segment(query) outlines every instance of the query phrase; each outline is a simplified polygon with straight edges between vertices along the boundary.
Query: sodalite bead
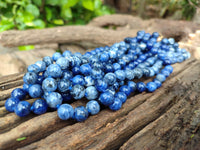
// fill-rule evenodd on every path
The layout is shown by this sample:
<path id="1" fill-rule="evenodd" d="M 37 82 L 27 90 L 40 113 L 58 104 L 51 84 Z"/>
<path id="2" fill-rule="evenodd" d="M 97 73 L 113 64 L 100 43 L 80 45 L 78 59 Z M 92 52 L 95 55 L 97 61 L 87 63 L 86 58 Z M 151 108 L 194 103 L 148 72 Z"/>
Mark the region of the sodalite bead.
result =
<path id="1" fill-rule="evenodd" d="M 152 82 L 148 82 L 146 86 L 147 91 L 150 92 L 154 92 L 157 88 L 157 87 L 156 83 Z"/>
<path id="2" fill-rule="evenodd" d="M 82 62 L 80 58 L 76 56 L 72 56 L 72 57 L 74 61 L 74 65 L 71 66 L 80 66 Z"/>
<path id="3" fill-rule="evenodd" d="M 84 77 L 81 75 L 77 75 L 73 77 L 72 80 L 72 84 L 74 85 L 78 84 L 84 86 L 85 84 Z"/>
<path id="4" fill-rule="evenodd" d="M 71 90 L 70 93 L 74 99 L 80 99 L 84 97 L 85 95 L 85 88 L 83 86 L 76 84 L 78 85 L 74 85 Z"/>
<path id="5" fill-rule="evenodd" d="M 36 83 L 41 85 L 44 79 L 45 79 L 44 75 L 38 75 L 38 78 Z"/>
<path id="6" fill-rule="evenodd" d="M 24 83 L 29 84 L 35 84 L 37 81 L 38 77 L 36 73 L 32 72 L 28 72 L 24 75 L 23 79 Z"/>
<path id="7" fill-rule="evenodd" d="M 35 63 L 40 69 L 40 71 L 38 72 L 42 72 L 46 70 L 46 63 L 43 61 L 38 61 Z"/>
<path id="8" fill-rule="evenodd" d="M 62 57 L 61 53 L 57 52 L 53 54 L 52 58 L 55 62 L 56 60 L 57 62 L 58 58 Z"/>
<path id="9" fill-rule="evenodd" d="M 36 74 L 40 72 L 40 67 L 39 66 L 35 64 L 32 64 L 28 66 L 27 70 L 28 72 L 32 72 L 36 73 Z"/>
<path id="10" fill-rule="evenodd" d="M 107 106 L 111 105 L 114 101 L 114 95 L 109 92 L 104 92 L 103 94 L 102 92 L 99 98 L 99 100 L 103 105 Z"/>
<path id="11" fill-rule="evenodd" d="M 134 72 L 134 76 L 139 79 L 143 76 L 143 73 L 142 69 L 138 68 L 136 68 L 132 71 Z"/>
<path id="12" fill-rule="evenodd" d="M 85 86 L 88 86 L 86 87 L 91 86 L 95 84 L 95 80 L 90 76 L 85 76 L 84 78 L 85 82 Z"/>
<path id="13" fill-rule="evenodd" d="M 33 84 L 35 85 L 30 86 L 29 91 L 29 95 L 33 98 L 37 98 L 42 96 L 43 92 L 41 85 L 37 84 Z"/>
<path id="14" fill-rule="evenodd" d="M 98 97 L 98 93 L 97 89 L 93 86 L 90 86 L 86 88 L 85 93 L 85 97 L 89 100 L 93 100 L 97 98 Z"/>
<path id="15" fill-rule="evenodd" d="M 122 59 L 119 59 L 118 63 L 120 64 L 121 68 L 125 67 L 126 66 L 126 62 Z"/>
<path id="16" fill-rule="evenodd" d="M 113 85 L 116 81 L 116 75 L 113 73 L 107 73 L 104 77 L 104 81 L 109 85 Z"/>
<path id="17" fill-rule="evenodd" d="M 80 52 L 76 52 L 75 51 L 74 56 L 76 56 L 80 58 L 82 58 L 82 54 Z"/>
<path id="18" fill-rule="evenodd" d="M 14 112 L 14 110 L 15 106 L 21 101 L 19 99 L 11 97 L 12 98 L 8 98 L 5 103 L 5 106 L 6 110 L 10 112 Z"/>
<path id="19" fill-rule="evenodd" d="M 57 83 L 55 79 L 53 78 L 46 78 L 42 83 L 42 88 L 44 91 L 51 92 L 55 91 L 57 88 Z"/>
<path id="20" fill-rule="evenodd" d="M 157 74 L 156 79 L 160 81 L 160 82 L 164 82 L 166 79 L 165 75 L 161 74 Z"/>
<path id="21" fill-rule="evenodd" d="M 73 76 L 74 75 L 78 75 L 82 72 L 80 72 L 80 67 L 78 66 L 74 66 L 72 69 Z"/>
<path id="22" fill-rule="evenodd" d="M 32 105 L 31 107 L 31 111 L 35 112 L 34 113 L 39 115 L 45 113 L 47 110 L 48 106 L 45 100 L 39 99 L 37 99 Z"/>
<path id="23" fill-rule="evenodd" d="M 52 108 L 56 109 L 59 105 L 61 105 L 63 100 L 61 95 L 57 92 L 52 92 L 47 96 L 46 101 L 49 107 Z"/>
<path id="24" fill-rule="evenodd" d="M 73 76 L 72 72 L 70 71 L 64 71 L 62 75 L 62 79 L 70 80 Z"/>
<path id="25" fill-rule="evenodd" d="M 165 77 L 168 77 L 170 74 L 170 72 L 166 69 L 162 69 L 161 72 Z"/>
<path id="26" fill-rule="evenodd" d="M 68 91 L 64 93 L 61 93 L 61 95 L 63 99 L 64 102 L 71 102 L 73 98 L 71 94 L 70 95 L 70 91 Z"/>
<path id="27" fill-rule="evenodd" d="M 169 65 L 167 65 L 167 67 L 166 65 L 164 69 L 168 70 L 171 74 L 173 71 L 173 67 Z"/>
<path id="28" fill-rule="evenodd" d="M 137 88 L 137 87 L 136 83 L 132 81 L 128 81 L 128 83 L 127 84 L 131 91 L 132 92 L 134 92 Z"/>
<path id="29" fill-rule="evenodd" d="M 143 68 L 142 71 L 143 71 L 143 75 L 146 77 L 149 77 L 150 75 L 150 70 L 147 68 Z"/>
<path id="30" fill-rule="evenodd" d="M 119 86 L 119 83 L 117 82 L 115 82 L 112 86 L 115 91 L 118 90 Z"/>
<path id="31" fill-rule="evenodd" d="M 94 100 L 89 101 L 86 105 L 86 108 L 91 115 L 95 115 L 99 113 L 100 109 L 100 106 L 98 102 Z"/>
<path id="32" fill-rule="evenodd" d="M 62 71 L 60 67 L 56 64 L 52 64 L 48 66 L 47 69 L 47 74 L 52 77 L 57 78 L 62 76 Z"/>
<path id="33" fill-rule="evenodd" d="M 60 79 L 62 80 L 58 81 L 58 90 L 61 92 L 66 92 L 70 90 L 72 85 L 70 81 L 66 79 Z"/>
<path id="34" fill-rule="evenodd" d="M 149 77 L 153 77 L 155 74 L 154 70 L 151 68 L 149 68 L 150 73 L 149 76 Z"/>
<path id="35" fill-rule="evenodd" d="M 159 88 L 163 85 L 162 84 L 159 80 L 155 79 L 152 81 L 156 84 L 157 88 Z"/>
<path id="36" fill-rule="evenodd" d="M 101 69 L 97 68 L 93 68 L 91 74 L 92 78 L 96 80 L 97 79 L 102 79 L 104 74 L 103 73 Z"/>
<path id="37" fill-rule="evenodd" d="M 63 104 L 58 108 L 57 113 L 59 118 L 63 120 L 67 120 L 73 117 L 74 113 L 74 110 L 72 106 L 68 104 Z"/>
<path id="38" fill-rule="evenodd" d="M 74 113 L 74 117 L 77 121 L 81 122 L 86 120 L 87 119 L 89 114 L 87 110 L 84 106 L 79 106 L 75 108 Z"/>
<path id="39" fill-rule="evenodd" d="M 123 70 L 118 70 L 114 72 L 117 78 L 117 79 L 122 81 L 125 80 L 126 76 L 125 71 Z"/>
<path id="40" fill-rule="evenodd" d="M 127 96 L 129 96 L 131 92 L 131 89 L 126 85 L 122 85 L 124 86 L 121 86 L 119 90 L 120 92 L 124 92 Z"/>
<path id="41" fill-rule="evenodd" d="M 28 84 L 24 83 L 23 86 L 23 90 L 26 92 L 28 92 L 30 86 Z"/>
<path id="42" fill-rule="evenodd" d="M 125 71 L 126 79 L 131 80 L 135 79 L 134 78 L 134 71 L 129 69 L 126 69 Z"/>
<path id="43" fill-rule="evenodd" d="M 47 67 L 52 64 L 53 64 L 53 59 L 49 56 L 47 56 L 43 58 L 43 60 L 45 63 Z"/>
<path id="44" fill-rule="evenodd" d="M 122 101 L 118 98 L 114 98 L 114 102 L 110 105 L 109 106 L 110 109 L 114 111 L 115 111 L 119 110 L 122 106 Z"/>
<path id="45" fill-rule="evenodd" d="M 64 56 L 62 57 L 68 57 L 72 55 L 72 52 L 68 50 L 67 50 L 65 51 L 64 51 L 62 55 Z"/>
<path id="46" fill-rule="evenodd" d="M 101 62 L 107 62 L 109 59 L 109 54 L 105 52 L 101 54 L 100 59 Z"/>
<path id="47" fill-rule="evenodd" d="M 90 75 L 90 74 L 92 70 L 91 66 L 88 64 L 84 64 L 80 66 L 80 72 L 84 75 Z"/>
<path id="48" fill-rule="evenodd" d="M 30 108 L 31 106 L 29 102 L 25 101 L 20 101 L 16 106 L 14 110 L 16 115 L 21 116 L 19 117 L 24 117 L 28 115 L 30 112 Z"/>
<path id="49" fill-rule="evenodd" d="M 57 59 L 56 64 L 60 66 L 60 68 L 64 70 L 64 69 L 68 69 L 69 65 L 69 61 L 65 58 L 63 57 L 61 57 Z"/>
<path id="50" fill-rule="evenodd" d="M 108 84 L 103 80 L 97 80 L 95 84 L 96 89 L 101 92 L 105 92 L 108 86 Z"/>
<path id="51" fill-rule="evenodd" d="M 115 98 L 116 98 L 120 99 L 122 103 L 125 103 L 127 99 L 127 97 L 125 93 L 123 92 L 118 92 L 115 94 Z"/>
<path id="52" fill-rule="evenodd" d="M 21 100 L 25 98 L 26 94 L 26 93 L 23 89 L 19 88 L 14 89 L 11 93 L 11 97 Z"/>
<path id="53" fill-rule="evenodd" d="M 145 83 L 141 82 L 138 82 L 137 85 L 137 90 L 140 92 L 144 92 L 146 89 L 146 87 Z"/>

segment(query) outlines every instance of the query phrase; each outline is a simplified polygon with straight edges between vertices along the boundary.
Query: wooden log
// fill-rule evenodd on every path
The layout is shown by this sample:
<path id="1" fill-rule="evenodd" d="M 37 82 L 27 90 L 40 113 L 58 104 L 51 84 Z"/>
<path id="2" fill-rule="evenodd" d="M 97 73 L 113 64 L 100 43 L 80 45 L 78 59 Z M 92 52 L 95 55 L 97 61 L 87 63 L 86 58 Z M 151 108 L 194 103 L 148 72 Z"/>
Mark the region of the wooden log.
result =
<path id="1" fill-rule="evenodd" d="M 102 110 L 98 115 L 89 117 L 89 119 L 82 123 L 76 123 L 73 121 L 62 121 L 57 117 L 56 112 L 50 112 L 40 116 L 32 115 L 28 117 L 22 118 L 17 117 L 14 113 L 10 113 L 0 118 L 0 132 L 2 133 L 0 136 L 0 147 L 3 149 L 15 149 L 20 147 L 24 149 L 63 149 L 111 149 L 118 148 L 126 142 L 129 138 L 149 124 L 167 112 L 173 106 L 177 105 L 177 100 L 182 97 L 188 87 L 199 78 L 199 74 L 198 69 L 200 62 L 191 59 L 183 63 L 174 65 L 175 71 L 167 82 L 158 90 L 154 93 L 144 93 L 133 96 L 130 97 L 124 105 L 122 109 L 116 112 L 113 112 L 107 109 Z M 21 137 L 26 137 L 26 140 L 18 142 L 15 140 Z M 14 81 L 19 77 L 10 77 L 8 83 Z M 180 81 L 186 82 L 186 86 L 181 86 Z M 191 88 L 195 88 L 188 91 L 194 90 L 198 90 L 196 86 Z M 4 90 L 5 91 L 10 95 L 10 91 Z M 84 105 L 85 101 L 79 101 Z M 80 104 L 73 104 L 73 106 L 81 105 Z M 6 81 L 3 82 L 0 77 L 0 79 L 4 85 Z"/>

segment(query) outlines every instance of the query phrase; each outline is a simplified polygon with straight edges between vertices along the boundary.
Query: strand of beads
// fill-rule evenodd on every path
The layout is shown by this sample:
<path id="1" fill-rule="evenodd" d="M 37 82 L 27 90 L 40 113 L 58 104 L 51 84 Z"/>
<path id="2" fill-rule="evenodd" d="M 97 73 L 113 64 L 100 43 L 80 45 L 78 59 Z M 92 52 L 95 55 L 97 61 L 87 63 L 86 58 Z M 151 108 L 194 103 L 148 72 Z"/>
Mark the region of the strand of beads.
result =
<path id="1" fill-rule="evenodd" d="M 51 57 L 44 57 L 42 61 L 38 61 L 34 64 L 28 66 L 27 71 L 23 78 L 24 82 L 23 89 L 19 88 L 12 91 L 11 98 L 7 99 L 5 106 L 8 111 L 15 112 L 19 117 L 27 116 L 31 111 L 36 114 L 42 114 L 46 112 L 49 107 L 52 111 L 57 109 L 58 116 L 60 119 L 65 120 L 72 118 L 78 121 L 84 121 L 88 116 L 97 114 L 100 110 L 100 105 L 109 107 L 113 111 L 119 110 L 126 101 L 128 96 L 135 91 L 140 92 L 146 91 L 153 92 L 162 85 L 162 84 L 173 71 L 171 64 L 184 61 L 190 57 L 190 54 L 184 49 L 179 48 L 177 43 L 172 38 L 168 39 L 165 38 L 158 42 L 159 33 L 155 32 L 152 35 L 143 31 L 139 31 L 136 37 L 130 38 L 131 37 L 125 38 L 123 42 L 116 43 L 111 46 L 100 47 L 88 52 L 83 55 L 77 52 L 73 54 L 69 51 L 66 51 L 62 54 L 57 52 Z M 70 104 L 72 102 L 84 98 L 84 97 L 89 100 L 85 107 L 83 106 L 79 106 L 74 109 Z M 154 80 L 146 84 L 142 82 L 135 83 L 132 80 L 144 77 L 155 77 Z M 39 98 L 32 105 L 26 101 L 22 101 L 26 96 L 27 95 L 33 98 Z"/>

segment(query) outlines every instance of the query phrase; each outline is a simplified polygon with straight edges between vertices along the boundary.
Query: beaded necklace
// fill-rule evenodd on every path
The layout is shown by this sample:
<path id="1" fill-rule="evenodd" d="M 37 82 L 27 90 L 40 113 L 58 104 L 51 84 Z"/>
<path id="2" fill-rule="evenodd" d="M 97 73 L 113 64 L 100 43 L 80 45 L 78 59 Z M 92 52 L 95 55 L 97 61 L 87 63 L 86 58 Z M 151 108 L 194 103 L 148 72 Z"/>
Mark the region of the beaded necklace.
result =
<path id="1" fill-rule="evenodd" d="M 6 100 L 5 105 L 6 109 L 11 112 L 15 112 L 18 116 L 23 117 L 28 115 L 31 111 L 36 114 L 42 114 L 46 112 L 49 107 L 53 110 L 57 110 L 58 117 L 63 120 L 67 120 L 72 118 L 78 121 L 83 121 L 87 119 L 89 115 L 96 115 L 100 110 L 100 106 L 105 106 L 115 111 L 119 110 L 126 101 L 128 96 L 134 91 L 141 92 L 153 92 L 162 86 L 162 84 L 173 71 L 171 64 L 182 62 L 190 57 L 190 53 L 185 50 L 180 48 L 173 38 L 158 40 L 159 35 L 156 31 L 152 35 L 143 31 L 138 31 L 136 37 L 126 37 L 123 42 L 116 43 L 111 46 L 100 47 L 88 52 L 83 55 L 77 52 L 73 54 L 69 51 L 66 51 L 62 54 L 57 52 L 51 57 L 44 57 L 42 61 L 38 61 L 34 64 L 28 66 L 27 71 L 23 78 L 24 83 L 22 88 L 17 88 L 12 91 L 11 97 Z M 73 100 L 78 100 L 84 98 L 84 97 L 89 100 L 85 107 L 83 106 L 79 106 L 74 109 L 70 104 Z M 143 77 L 154 77 L 153 81 L 147 83 L 139 82 L 136 83 L 132 81 Z M 27 95 L 33 98 L 39 98 L 32 105 L 26 101 L 22 101 L 26 96 Z"/>

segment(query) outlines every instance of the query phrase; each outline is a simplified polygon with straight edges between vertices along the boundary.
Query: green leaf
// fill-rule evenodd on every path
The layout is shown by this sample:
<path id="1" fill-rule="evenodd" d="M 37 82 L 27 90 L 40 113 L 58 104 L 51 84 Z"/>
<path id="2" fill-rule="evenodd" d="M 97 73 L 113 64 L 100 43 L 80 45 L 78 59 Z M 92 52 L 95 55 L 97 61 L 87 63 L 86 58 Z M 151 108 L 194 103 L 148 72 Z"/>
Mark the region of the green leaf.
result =
<path id="1" fill-rule="evenodd" d="M 16 139 L 16 141 L 21 141 L 26 139 L 26 137 L 23 137 Z"/>
<path id="2" fill-rule="evenodd" d="M 33 15 L 33 16 L 38 17 L 40 14 L 40 12 L 38 8 L 36 8 L 38 7 L 32 4 L 28 4 L 25 9 L 27 9 L 25 10 Z"/>
<path id="3" fill-rule="evenodd" d="M 11 24 L 0 25 L 0 32 L 1 32 L 14 28 L 14 23 L 9 23 Z"/>
<path id="4" fill-rule="evenodd" d="M 61 17 L 66 20 L 70 19 L 71 17 L 72 19 L 72 15 L 71 8 L 66 8 L 65 5 L 64 5 L 61 10 Z"/>
<path id="5" fill-rule="evenodd" d="M 42 5 L 42 0 L 32 0 L 35 5 L 40 6 Z"/>
<path id="6" fill-rule="evenodd" d="M 16 20 L 18 22 L 25 22 L 23 23 L 29 22 L 33 22 L 31 21 L 35 18 L 34 17 L 30 12 L 24 11 L 19 11 L 21 10 L 17 11 L 17 15 Z"/>
<path id="7" fill-rule="evenodd" d="M 26 51 L 34 49 L 34 45 L 26 45 L 24 46 L 18 46 L 18 49 L 21 51 Z M 25 140 L 27 138 L 25 137 L 21 137 L 23 138 L 18 138 L 17 141 Z"/>
<path id="8" fill-rule="evenodd" d="M 33 22 L 36 28 L 41 29 L 45 28 L 45 22 L 43 20 L 39 19 L 38 19 L 34 21 Z"/>
<path id="9" fill-rule="evenodd" d="M 92 0 L 83 0 L 82 3 L 83 7 L 89 10 L 94 11 L 94 1 Z"/>
<path id="10" fill-rule="evenodd" d="M 14 5 L 12 9 L 12 13 L 15 15 L 16 14 L 18 5 Z"/>
<path id="11" fill-rule="evenodd" d="M 5 2 L 0 1 L 0 8 L 7 8 L 7 3 Z"/>
<path id="12" fill-rule="evenodd" d="M 45 3 L 52 6 L 55 6 L 59 4 L 59 0 L 46 0 Z"/>
<path id="13" fill-rule="evenodd" d="M 60 6 L 66 5 L 64 6 L 66 7 L 72 7 L 76 5 L 79 0 L 60 0 Z"/>
<path id="14" fill-rule="evenodd" d="M 52 11 L 49 7 L 45 7 L 46 17 L 47 21 L 50 21 L 52 18 Z"/>
<path id="15" fill-rule="evenodd" d="M 102 5 L 102 1 L 100 0 L 94 0 L 94 5 L 95 9 L 97 9 L 101 8 Z"/>
<path id="16" fill-rule="evenodd" d="M 57 25 L 63 25 L 64 23 L 65 22 L 61 19 L 57 19 L 53 20 L 53 23 Z"/>

